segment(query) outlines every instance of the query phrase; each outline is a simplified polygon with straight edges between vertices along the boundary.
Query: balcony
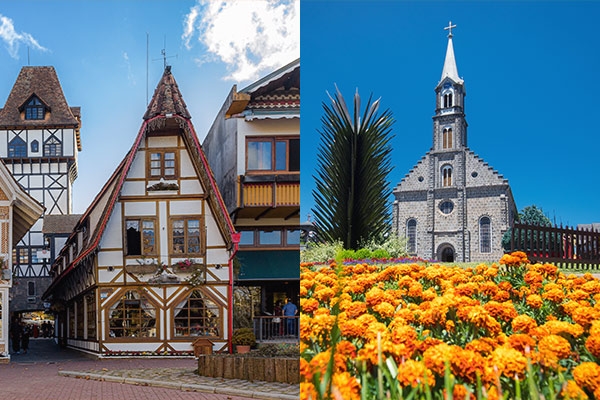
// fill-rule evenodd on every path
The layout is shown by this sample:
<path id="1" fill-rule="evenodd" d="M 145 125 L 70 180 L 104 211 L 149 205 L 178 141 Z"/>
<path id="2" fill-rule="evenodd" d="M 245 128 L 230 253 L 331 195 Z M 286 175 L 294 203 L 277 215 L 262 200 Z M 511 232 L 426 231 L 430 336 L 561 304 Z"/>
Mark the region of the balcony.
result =
<path id="1" fill-rule="evenodd" d="M 240 175 L 238 178 L 238 192 L 236 218 L 254 218 L 257 220 L 261 218 L 280 218 L 287 219 L 299 215 L 300 204 L 300 189 L 299 174 L 293 174 L 289 175 L 270 175 L 246 176 Z"/>

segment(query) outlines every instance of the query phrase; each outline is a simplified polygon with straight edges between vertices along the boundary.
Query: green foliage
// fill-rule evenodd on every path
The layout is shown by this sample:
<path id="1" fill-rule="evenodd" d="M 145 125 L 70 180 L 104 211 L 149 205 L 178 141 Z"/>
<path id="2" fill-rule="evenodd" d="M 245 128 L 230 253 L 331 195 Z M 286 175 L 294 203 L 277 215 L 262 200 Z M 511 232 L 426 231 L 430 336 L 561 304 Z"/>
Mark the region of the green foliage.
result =
<path id="1" fill-rule="evenodd" d="M 336 259 L 338 254 L 343 250 L 343 246 L 340 240 L 332 243 L 311 243 L 307 244 L 306 248 L 300 252 L 300 262 L 326 262 L 330 260 Z"/>
<path id="2" fill-rule="evenodd" d="M 531 225 L 546 226 L 551 226 L 552 224 L 549 218 L 544 214 L 543 210 L 534 205 L 524 207 L 518 215 L 516 220 L 520 223 L 525 224 Z M 512 227 L 503 234 L 502 240 L 502 247 L 507 251 L 513 250 L 510 247 Z"/>
<path id="3" fill-rule="evenodd" d="M 232 337 L 232 344 L 237 345 L 245 345 L 254 346 L 256 343 L 256 338 L 254 333 L 251 328 L 239 328 L 234 331 Z"/>
<path id="4" fill-rule="evenodd" d="M 406 238 L 402 238 L 394 234 L 389 234 L 386 238 L 378 240 L 374 238 L 368 241 L 361 243 L 362 247 L 370 249 L 373 253 L 372 258 L 399 258 L 407 255 L 406 246 L 407 241 Z M 384 256 L 375 255 L 375 253 L 379 254 L 380 250 L 388 254 Z"/>
<path id="5" fill-rule="evenodd" d="M 282 357 L 299 358 L 300 351 L 299 349 L 299 345 L 294 343 L 276 343 L 272 344 L 261 344 L 255 354 L 266 357 Z"/>
<path id="6" fill-rule="evenodd" d="M 341 94 L 337 88 L 335 97 L 331 97 L 331 106 L 323 104 L 325 114 L 322 118 L 321 141 L 318 151 L 317 163 L 316 188 L 313 192 L 315 203 L 314 213 L 320 236 L 327 242 L 341 241 L 346 249 L 357 249 L 361 240 L 382 236 L 390 231 L 389 200 L 392 188 L 386 178 L 392 169 L 391 160 L 391 127 L 394 122 L 390 110 L 386 110 L 380 115 L 378 114 L 379 100 L 372 102 L 370 97 L 361 117 L 360 97 L 356 91 L 353 104 L 353 115 L 351 115 Z"/>

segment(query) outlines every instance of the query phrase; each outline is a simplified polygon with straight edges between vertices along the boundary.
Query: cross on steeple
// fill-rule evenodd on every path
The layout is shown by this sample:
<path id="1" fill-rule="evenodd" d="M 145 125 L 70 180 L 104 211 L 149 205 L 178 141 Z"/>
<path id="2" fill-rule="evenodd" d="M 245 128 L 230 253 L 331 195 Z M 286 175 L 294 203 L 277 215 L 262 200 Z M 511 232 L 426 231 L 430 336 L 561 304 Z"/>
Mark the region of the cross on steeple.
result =
<path id="1" fill-rule="evenodd" d="M 449 23 L 448 27 L 444 27 L 444 30 L 448 30 L 449 32 L 448 37 L 452 37 L 452 29 L 456 27 L 456 25 L 452 25 L 452 23 L 450 20 Z"/>

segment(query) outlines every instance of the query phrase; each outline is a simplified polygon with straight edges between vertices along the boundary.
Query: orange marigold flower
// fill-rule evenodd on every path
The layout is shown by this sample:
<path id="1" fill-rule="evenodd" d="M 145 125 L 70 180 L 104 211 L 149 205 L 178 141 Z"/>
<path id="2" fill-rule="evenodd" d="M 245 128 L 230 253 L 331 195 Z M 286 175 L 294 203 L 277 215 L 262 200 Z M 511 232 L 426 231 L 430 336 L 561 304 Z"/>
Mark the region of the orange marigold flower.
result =
<path id="1" fill-rule="evenodd" d="M 364 302 L 360 301 L 355 301 L 346 305 L 344 308 L 349 318 L 356 318 L 360 316 L 361 315 L 366 314 L 367 310 L 366 304 Z"/>
<path id="2" fill-rule="evenodd" d="M 395 307 L 389 303 L 387 302 L 382 302 L 373 307 L 373 310 L 379 314 L 381 316 L 385 318 L 389 318 L 393 316 L 395 311 Z"/>
<path id="3" fill-rule="evenodd" d="M 531 336 L 523 333 L 515 333 L 515 334 L 508 336 L 508 344 L 513 348 L 519 351 L 524 354 L 526 354 L 535 348 L 536 342 Z"/>
<path id="4" fill-rule="evenodd" d="M 574 336 L 572 337 L 577 337 L 581 336 L 584 332 L 584 330 L 582 326 L 578 324 L 572 324 L 566 321 L 553 320 L 547 322 L 541 327 L 547 330 L 548 334 L 560 335 L 565 333 Z"/>
<path id="5" fill-rule="evenodd" d="M 571 300 L 578 301 L 589 301 L 590 297 L 589 293 L 585 291 L 580 289 L 576 289 L 569 293 L 567 297 Z"/>
<path id="6" fill-rule="evenodd" d="M 561 336 L 555 335 L 549 335 L 542 338 L 538 343 L 538 351 L 540 355 L 540 362 L 544 365 L 553 368 L 558 368 L 558 360 L 566 358 L 571 354 L 571 347 L 569 342 Z"/>
<path id="7" fill-rule="evenodd" d="M 300 301 L 300 308 L 302 313 L 312 313 L 319 308 L 319 303 L 316 299 L 312 298 L 301 298 Z"/>
<path id="8" fill-rule="evenodd" d="M 453 347 L 451 352 L 452 356 L 450 362 L 452 373 L 466 382 L 474 384 L 477 380 L 477 373 L 480 377 L 484 374 L 485 366 L 485 361 L 482 355 L 475 351 L 458 347 Z"/>
<path id="9" fill-rule="evenodd" d="M 536 321 L 531 317 L 525 314 L 521 314 L 514 318 L 511 324 L 514 332 L 529 333 L 531 329 L 537 327 Z"/>
<path id="10" fill-rule="evenodd" d="M 465 350 L 471 350 L 475 351 L 479 353 L 483 356 L 487 356 L 493 351 L 496 346 L 496 343 L 492 338 L 481 338 L 475 339 L 465 345 Z"/>
<path id="11" fill-rule="evenodd" d="M 329 287 L 321 286 L 320 288 L 316 290 L 313 294 L 314 298 L 325 304 L 329 302 L 335 295 L 335 291 Z"/>
<path id="12" fill-rule="evenodd" d="M 503 302 L 504 302 L 510 299 L 510 293 L 507 291 L 503 290 L 499 290 L 494 294 L 492 298 L 494 301 Z"/>
<path id="13" fill-rule="evenodd" d="M 595 357 L 599 359 L 600 359 L 600 336 L 596 335 L 590 335 L 586 341 L 585 346 L 590 353 Z"/>
<path id="14" fill-rule="evenodd" d="M 312 383 L 307 381 L 304 381 L 300 383 L 300 400 L 313 400 L 318 398 L 318 395 L 315 387 Z"/>
<path id="15" fill-rule="evenodd" d="M 527 359 L 521 352 L 509 347 L 502 346 L 496 348 L 492 353 L 488 360 L 490 366 L 498 368 L 498 373 L 512 379 L 516 376 L 522 377 L 524 375 L 527 365 Z"/>
<path id="16" fill-rule="evenodd" d="M 476 399 L 475 395 L 470 391 L 464 385 L 460 384 L 455 384 L 453 388 L 453 398 L 462 400 L 465 399 L 473 400 Z M 448 397 L 443 397 L 446 398 Z"/>
<path id="17" fill-rule="evenodd" d="M 543 304 L 543 300 L 542 300 L 541 296 L 540 296 L 536 294 L 531 294 L 526 297 L 526 303 L 531 307 L 537 309 L 541 308 Z"/>
<path id="18" fill-rule="evenodd" d="M 545 291 L 542 295 L 543 300 L 548 300 L 555 303 L 559 304 L 564 300 L 565 296 L 563 291 L 564 290 L 557 288 Z"/>
<path id="19" fill-rule="evenodd" d="M 500 264 L 504 264 L 508 267 L 515 266 L 519 266 L 523 264 L 528 264 L 529 262 L 527 256 L 524 252 L 519 251 L 509 254 L 504 254 L 501 258 L 499 262 Z"/>
<path id="20" fill-rule="evenodd" d="M 590 326 L 593 321 L 600 319 L 600 310 L 588 306 L 588 307 L 581 306 L 573 310 L 571 314 L 573 321 L 585 328 Z"/>
<path id="21" fill-rule="evenodd" d="M 429 348 L 423 352 L 423 361 L 426 366 L 440 376 L 444 376 L 446 362 L 450 362 L 453 352 L 453 346 L 452 346 L 443 342 L 433 346 Z"/>
<path id="22" fill-rule="evenodd" d="M 402 387 L 417 387 L 423 385 L 425 379 L 430 388 L 435 384 L 435 378 L 433 373 L 427 368 L 423 362 L 418 361 L 411 359 L 409 359 L 398 365 L 398 373 L 397 378 Z"/>
<path id="23" fill-rule="evenodd" d="M 333 374 L 332 379 L 332 390 L 333 398 L 345 399 L 352 400 L 361 400 L 361 394 L 360 396 L 361 389 L 360 384 L 357 378 L 353 376 L 346 371 L 342 372 Z"/>
<path id="24" fill-rule="evenodd" d="M 569 400 L 581 400 L 588 399 L 588 397 L 584 391 L 577 384 L 574 380 L 569 380 L 564 384 L 560 394 L 561 398 Z"/>
<path id="25" fill-rule="evenodd" d="M 511 302 L 506 302 L 500 303 L 496 301 L 490 301 L 484 305 L 484 309 L 489 312 L 490 315 L 497 319 L 505 321 L 510 321 L 518 315 L 516 310 Z"/>
<path id="26" fill-rule="evenodd" d="M 600 365 L 593 362 L 583 362 L 574 368 L 572 372 L 574 378 L 576 382 L 581 388 L 589 390 L 594 391 L 600 388 Z"/>
<path id="27" fill-rule="evenodd" d="M 372 307 L 378 304 L 383 301 L 384 301 L 385 297 L 385 292 L 381 289 L 379 287 L 375 286 L 368 290 L 365 296 L 365 300 L 366 304 L 368 307 Z"/>

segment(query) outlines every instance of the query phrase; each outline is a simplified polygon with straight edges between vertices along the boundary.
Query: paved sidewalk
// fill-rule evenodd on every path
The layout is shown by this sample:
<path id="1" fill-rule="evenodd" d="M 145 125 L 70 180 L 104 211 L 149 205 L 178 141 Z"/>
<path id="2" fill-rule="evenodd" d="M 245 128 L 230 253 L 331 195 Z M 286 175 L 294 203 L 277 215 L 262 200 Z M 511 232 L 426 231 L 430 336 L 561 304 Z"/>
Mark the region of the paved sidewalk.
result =
<path id="1" fill-rule="evenodd" d="M 186 400 L 190 399 L 213 400 L 276 399 L 299 399 L 299 385 L 290 385 L 278 383 L 258 382 L 201 377 L 193 373 L 197 368 L 197 362 L 194 358 L 182 359 L 154 358 L 126 358 L 102 360 L 87 357 L 80 352 L 67 349 L 61 349 L 50 339 L 31 339 L 28 354 L 11 354 L 11 362 L 0 366 L 0 387 L 2 387 L 2 398 L 21 400 L 57 400 L 96 399 L 100 400 L 127 399 Z"/>

